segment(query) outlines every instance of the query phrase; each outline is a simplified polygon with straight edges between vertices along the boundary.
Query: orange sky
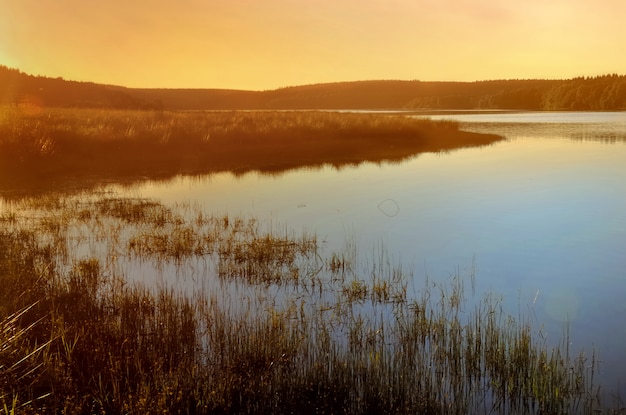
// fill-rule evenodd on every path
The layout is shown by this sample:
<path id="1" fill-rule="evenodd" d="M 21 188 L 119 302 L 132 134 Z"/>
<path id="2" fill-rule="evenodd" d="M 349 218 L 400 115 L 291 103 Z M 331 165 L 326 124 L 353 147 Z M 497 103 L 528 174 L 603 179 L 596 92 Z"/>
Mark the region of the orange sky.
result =
<path id="1" fill-rule="evenodd" d="M 263 89 L 322 82 L 371 79 L 472 80 L 514 78 L 568 78 L 576 76 L 626 72 L 626 0 L 200 0 L 0 0 L 0 63 L 33 74 L 136 87 L 182 87 Z"/>

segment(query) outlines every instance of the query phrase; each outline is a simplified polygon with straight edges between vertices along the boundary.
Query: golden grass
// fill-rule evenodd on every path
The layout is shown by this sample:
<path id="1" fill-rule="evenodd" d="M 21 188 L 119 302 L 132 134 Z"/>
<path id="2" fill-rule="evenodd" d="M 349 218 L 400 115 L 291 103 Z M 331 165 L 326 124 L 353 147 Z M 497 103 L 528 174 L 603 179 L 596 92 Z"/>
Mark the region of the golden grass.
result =
<path id="1" fill-rule="evenodd" d="M 5 106 L 0 117 L 0 183 L 22 183 L 29 179 L 45 180 L 73 176 L 107 179 L 142 176 L 160 177 L 183 173 L 203 173 L 227 170 L 237 172 L 256 170 L 272 172 L 306 166 L 355 164 L 363 162 L 398 161 L 422 152 L 446 151 L 466 146 L 486 145 L 498 141 L 500 137 L 459 131 L 456 123 L 413 119 L 399 115 L 342 113 L 315 111 L 265 112 L 261 111 L 181 112 L 46 109 L 29 114 Z"/>

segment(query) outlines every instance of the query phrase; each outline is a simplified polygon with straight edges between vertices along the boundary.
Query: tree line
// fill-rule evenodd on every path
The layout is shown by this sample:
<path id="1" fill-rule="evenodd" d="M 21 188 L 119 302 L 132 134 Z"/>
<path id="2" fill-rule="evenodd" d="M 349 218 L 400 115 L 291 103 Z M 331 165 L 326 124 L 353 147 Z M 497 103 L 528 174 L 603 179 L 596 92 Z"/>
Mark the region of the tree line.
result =
<path id="1" fill-rule="evenodd" d="M 15 69 L 0 65 L 0 105 L 61 107 L 188 110 L 251 109 L 488 109 L 533 110 L 626 110 L 626 76 L 614 74 L 591 77 L 580 77 L 564 80 L 502 80 L 467 82 L 434 82 L 387 80 L 375 81 L 342 82 L 289 87 L 265 91 L 250 91 L 219 89 L 137 89 L 29 75 Z"/>

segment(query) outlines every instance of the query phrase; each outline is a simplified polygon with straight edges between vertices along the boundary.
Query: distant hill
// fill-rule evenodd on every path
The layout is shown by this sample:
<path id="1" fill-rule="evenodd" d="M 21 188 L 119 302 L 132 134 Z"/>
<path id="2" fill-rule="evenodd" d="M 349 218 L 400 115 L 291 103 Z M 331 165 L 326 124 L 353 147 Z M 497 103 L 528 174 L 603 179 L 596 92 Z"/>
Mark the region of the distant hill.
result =
<path id="1" fill-rule="evenodd" d="M 566 80 L 504 80 L 469 82 L 431 82 L 390 80 L 331 83 L 291 87 L 265 91 L 250 91 L 219 89 L 137 89 L 29 75 L 8 67 L 0 65 L 0 105 L 31 105 L 35 106 L 131 109 L 202 110 L 257 109 L 470 109 L 555 110 L 626 110 L 626 76 L 614 74 L 588 78 L 582 77 Z"/>
<path id="2" fill-rule="evenodd" d="M 68 107 L 139 108 L 153 107 L 155 103 L 148 102 L 137 94 L 133 94 L 125 88 L 97 84 L 86 82 L 67 81 L 61 78 L 50 78 L 25 74 L 16 69 L 11 69 L 0 65 L 0 104 L 43 106 L 54 107 Z"/>

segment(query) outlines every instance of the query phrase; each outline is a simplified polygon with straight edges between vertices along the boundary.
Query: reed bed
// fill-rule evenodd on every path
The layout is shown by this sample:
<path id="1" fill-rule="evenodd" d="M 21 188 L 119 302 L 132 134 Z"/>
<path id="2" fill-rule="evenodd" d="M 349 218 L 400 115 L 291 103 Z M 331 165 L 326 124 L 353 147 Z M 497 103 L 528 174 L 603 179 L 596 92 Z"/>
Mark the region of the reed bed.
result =
<path id="1" fill-rule="evenodd" d="M 0 413 L 279 413 L 382 413 L 465 414 L 470 413 L 543 414 L 619 412 L 603 405 L 593 381 L 598 359 L 593 353 L 569 351 L 567 336 L 559 346 L 548 345 L 544 337 L 522 317 L 507 316 L 494 295 L 468 302 L 464 284 L 475 276 L 459 274 L 440 284 L 428 281 L 410 297 L 406 288 L 411 277 L 382 254 L 367 264 L 360 260 L 354 243 L 342 252 L 326 252 L 314 236 L 277 232 L 253 219 L 211 215 L 189 206 L 166 207 L 149 200 L 93 196 L 26 201 L 0 216 Z M 137 280 L 132 272 L 184 269 L 201 265 L 203 283 L 188 291 L 181 287 L 191 281 L 150 286 Z"/>
<path id="2" fill-rule="evenodd" d="M 422 152 L 445 151 L 465 146 L 487 145 L 502 137 L 459 131 L 457 123 L 446 121 L 438 122 L 414 119 L 398 115 L 341 113 L 320 111 L 250 111 L 188 112 L 45 109 L 28 113 L 6 107 L 0 110 L 0 178 L 4 181 L 73 176 L 86 174 L 109 178 L 198 173 L 225 171 L 243 172 L 253 170 L 272 172 L 305 166 L 357 164 L 366 161 L 398 161 Z"/>

